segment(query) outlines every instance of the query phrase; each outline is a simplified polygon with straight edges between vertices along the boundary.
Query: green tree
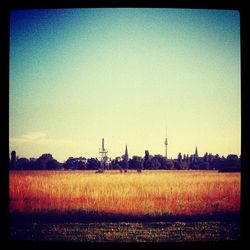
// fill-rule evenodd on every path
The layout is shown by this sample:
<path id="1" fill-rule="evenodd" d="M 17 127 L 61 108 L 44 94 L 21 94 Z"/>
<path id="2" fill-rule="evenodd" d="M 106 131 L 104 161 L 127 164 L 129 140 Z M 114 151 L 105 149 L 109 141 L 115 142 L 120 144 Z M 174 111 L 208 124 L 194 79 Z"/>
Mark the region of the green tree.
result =
<path id="1" fill-rule="evenodd" d="M 153 158 L 149 155 L 149 151 L 147 150 L 146 149 L 144 158 L 143 163 L 143 169 L 151 169 L 151 158 Z"/>
<path id="2" fill-rule="evenodd" d="M 89 160 L 88 158 L 87 165 L 87 169 L 92 170 L 96 170 L 100 167 L 100 163 L 97 158 L 90 158 Z"/>
<path id="3" fill-rule="evenodd" d="M 39 169 L 46 169 L 47 162 L 54 160 L 52 156 L 53 155 L 46 153 L 48 154 L 42 154 L 37 160 L 38 166 L 39 164 Z"/>
<path id="4" fill-rule="evenodd" d="M 133 156 L 132 159 L 131 158 L 129 162 L 130 168 L 135 169 L 138 171 L 141 171 L 143 168 L 143 158 L 139 156 Z"/>
<path id="5" fill-rule="evenodd" d="M 158 161 L 157 157 L 153 157 L 151 161 L 151 168 L 152 170 L 156 170 L 160 168 L 161 166 L 160 162 Z"/>
<path id="6" fill-rule="evenodd" d="M 60 168 L 60 165 L 58 161 L 54 159 L 50 160 L 46 163 L 46 169 L 56 170 Z"/>

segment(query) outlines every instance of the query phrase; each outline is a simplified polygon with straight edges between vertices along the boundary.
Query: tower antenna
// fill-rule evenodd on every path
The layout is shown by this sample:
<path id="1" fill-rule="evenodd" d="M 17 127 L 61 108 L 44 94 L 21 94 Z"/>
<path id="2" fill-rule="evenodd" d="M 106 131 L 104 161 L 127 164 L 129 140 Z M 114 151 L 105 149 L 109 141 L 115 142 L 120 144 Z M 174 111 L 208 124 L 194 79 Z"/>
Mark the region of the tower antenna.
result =
<path id="1" fill-rule="evenodd" d="M 165 144 L 165 157 L 167 160 L 167 148 L 168 144 L 167 135 L 167 129 L 166 127 L 166 132 L 164 144 Z"/>
<path id="2" fill-rule="evenodd" d="M 108 157 L 107 156 L 108 151 L 105 149 L 104 144 L 104 138 L 102 138 L 102 146 L 100 150 L 99 148 L 99 152 L 101 155 L 101 167 L 103 171 L 104 169 L 107 164 Z"/>

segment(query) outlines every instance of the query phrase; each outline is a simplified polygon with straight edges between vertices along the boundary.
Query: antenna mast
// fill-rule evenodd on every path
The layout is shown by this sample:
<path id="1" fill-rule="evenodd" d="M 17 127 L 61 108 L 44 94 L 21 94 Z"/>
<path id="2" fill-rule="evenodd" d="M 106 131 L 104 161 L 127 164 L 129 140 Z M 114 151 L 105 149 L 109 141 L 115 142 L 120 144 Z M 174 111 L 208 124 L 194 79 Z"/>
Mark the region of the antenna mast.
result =
<path id="1" fill-rule="evenodd" d="M 102 147 L 103 148 L 99 149 L 99 153 L 101 154 L 101 165 L 103 169 L 106 165 L 108 160 L 107 154 L 109 152 L 105 149 L 104 144 L 104 138 L 102 138 Z"/>
<path id="2" fill-rule="evenodd" d="M 168 144 L 167 135 L 167 128 L 166 130 L 166 135 L 164 143 L 165 145 L 165 157 L 167 160 L 167 148 Z"/>

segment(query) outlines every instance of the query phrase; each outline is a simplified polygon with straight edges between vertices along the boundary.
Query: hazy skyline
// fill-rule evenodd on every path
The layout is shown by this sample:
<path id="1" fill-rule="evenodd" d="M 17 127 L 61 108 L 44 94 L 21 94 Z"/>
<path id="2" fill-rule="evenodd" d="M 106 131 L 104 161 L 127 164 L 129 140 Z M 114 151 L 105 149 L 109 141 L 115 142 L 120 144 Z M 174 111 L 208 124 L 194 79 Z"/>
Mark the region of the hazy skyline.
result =
<path id="1" fill-rule="evenodd" d="M 164 141 L 167 127 L 168 147 L 168 158 L 176 157 L 178 153 L 193 154 L 197 145 L 199 154 L 214 153 L 225 156 L 231 153 L 240 155 L 241 134 L 240 77 L 240 19 L 238 11 L 223 10 L 159 9 L 100 8 L 96 9 L 28 10 L 13 11 L 11 15 L 10 34 L 10 110 L 9 117 L 10 139 L 10 150 L 16 150 L 18 156 L 29 157 L 38 157 L 44 153 L 51 153 L 58 161 L 65 161 L 69 156 L 100 157 L 99 150 L 103 137 L 110 157 L 123 155 L 127 143 L 129 156 L 136 155 L 144 156 L 144 150 L 149 150 L 150 154 L 165 154 Z"/>

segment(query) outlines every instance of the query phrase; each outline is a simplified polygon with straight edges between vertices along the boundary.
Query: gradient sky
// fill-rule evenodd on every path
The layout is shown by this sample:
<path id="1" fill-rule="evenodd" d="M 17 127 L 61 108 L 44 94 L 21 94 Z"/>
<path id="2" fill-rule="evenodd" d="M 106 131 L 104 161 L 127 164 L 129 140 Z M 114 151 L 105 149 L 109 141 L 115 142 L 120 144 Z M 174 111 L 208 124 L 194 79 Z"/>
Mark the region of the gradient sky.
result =
<path id="1" fill-rule="evenodd" d="M 111 157 L 123 155 L 127 143 L 129 156 L 136 155 L 144 156 L 144 150 L 149 150 L 150 154 L 165 154 L 164 141 L 167 127 L 168 147 L 168 156 L 175 158 L 179 152 L 193 154 L 197 144 L 199 155 L 209 152 L 226 156 L 231 153 L 240 154 L 241 135 L 240 56 L 240 21 L 239 12 L 226 10 L 154 9 L 106 9 L 95 9 L 33 10 L 14 11 L 11 15 L 10 36 L 10 110 L 9 117 L 10 139 L 10 150 L 16 150 L 19 157 L 38 157 L 44 153 L 52 153 L 53 157 L 60 161 L 64 161 L 70 156 L 99 157 L 98 151 L 101 146 L 101 138 L 105 138 L 105 145 Z"/>

